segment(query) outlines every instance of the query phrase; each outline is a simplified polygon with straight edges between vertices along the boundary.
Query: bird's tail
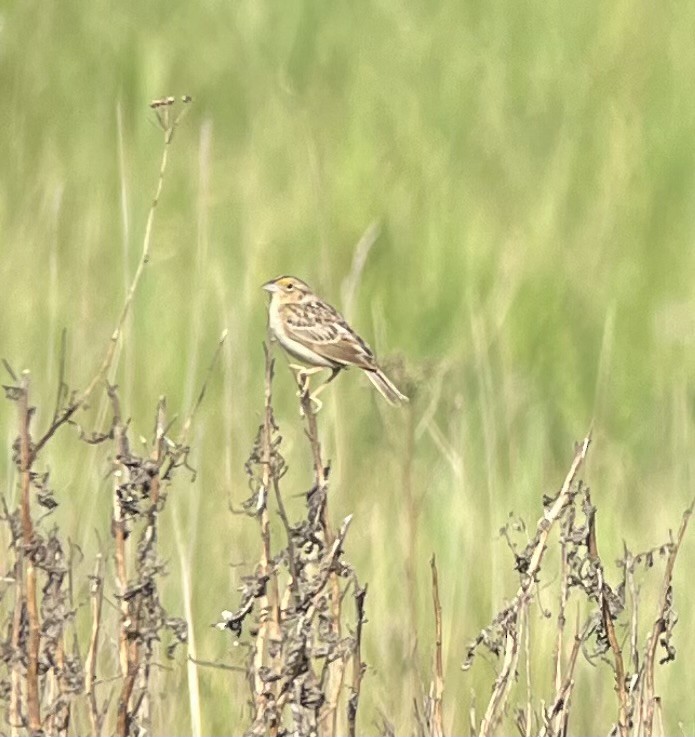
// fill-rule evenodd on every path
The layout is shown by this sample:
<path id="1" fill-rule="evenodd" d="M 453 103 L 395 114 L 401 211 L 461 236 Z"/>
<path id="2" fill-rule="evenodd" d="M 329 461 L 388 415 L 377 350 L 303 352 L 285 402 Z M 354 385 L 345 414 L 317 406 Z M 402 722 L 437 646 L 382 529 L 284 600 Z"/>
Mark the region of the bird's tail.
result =
<path id="1" fill-rule="evenodd" d="M 388 402 L 393 405 L 409 401 L 407 397 L 399 391 L 397 387 L 388 379 L 381 369 L 377 368 L 366 372 L 369 379 Z"/>

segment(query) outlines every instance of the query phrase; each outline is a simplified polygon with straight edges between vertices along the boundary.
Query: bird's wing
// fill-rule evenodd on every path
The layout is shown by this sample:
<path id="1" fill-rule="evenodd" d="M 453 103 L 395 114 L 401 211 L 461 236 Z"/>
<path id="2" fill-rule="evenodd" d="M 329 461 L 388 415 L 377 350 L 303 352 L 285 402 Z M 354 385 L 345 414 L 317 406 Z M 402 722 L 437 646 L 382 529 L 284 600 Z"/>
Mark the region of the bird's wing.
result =
<path id="1" fill-rule="evenodd" d="M 374 354 L 366 343 L 350 327 L 345 320 L 332 306 L 320 301 L 313 301 L 308 303 L 284 305 L 285 327 L 289 337 L 301 343 L 328 360 L 345 365 L 353 365 L 365 369 L 376 369 L 376 364 Z"/>

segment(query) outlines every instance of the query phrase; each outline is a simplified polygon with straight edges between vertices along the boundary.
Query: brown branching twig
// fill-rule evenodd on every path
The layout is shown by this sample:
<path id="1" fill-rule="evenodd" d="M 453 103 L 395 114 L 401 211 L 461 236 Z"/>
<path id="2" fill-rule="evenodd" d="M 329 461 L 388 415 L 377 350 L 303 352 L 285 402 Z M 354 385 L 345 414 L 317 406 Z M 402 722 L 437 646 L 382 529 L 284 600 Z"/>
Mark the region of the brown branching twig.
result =
<path id="1" fill-rule="evenodd" d="M 268 505 L 273 470 L 271 466 L 272 450 L 272 433 L 275 427 L 272 409 L 272 393 L 273 363 L 266 345 L 264 345 L 265 361 L 264 404 L 264 417 L 260 435 L 260 446 L 261 482 L 258 495 L 257 508 L 262 544 L 261 558 L 258 569 L 258 575 L 265 583 L 259 598 L 260 618 L 253 660 L 253 682 L 255 709 L 255 724 L 266 724 L 270 735 L 277 735 L 278 719 L 274 712 L 274 704 L 277 699 L 274 682 L 266 686 L 263 676 L 269 638 L 276 642 L 280 639 L 279 610 L 277 580 L 271 562 L 272 557 Z"/>
<path id="2" fill-rule="evenodd" d="M 501 634 L 501 641 L 496 652 L 502 652 L 503 658 L 502 669 L 495 682 L 492 693 L 480 725 L 479 733 L 481 737 L 492 733 L 501 719 L 516 670 L 525 608 L 531 600 L 546 549 L 548 537 L 552 528 L 558 521 L 572 497 L 574 481 L 587 453 L 591 438 L 587 436 L 582 443 L 578 445 L 568 473 L 558 495 L 546 510 L 536 527 L 536 532 L 523 555 L 516 563 L 521 572 L 521 583 L 515 597 L 497 616 L 490 627 L 484 629 L 469 647 L 468 656 L 463 666 L 466 670 L 471 664 L 476 651 L 481 644 L 490 642 L 491 632 L 496 628 Z"/>
<path id="3" fill-rule="evenodd" d="M 563 523 L 563 533 L 560 540 L 561 550 L 561 568 L 559 608 L 557 618 L 557 632 L 554 659 L 554 688 L 556 693 L 560 691 L 563 681 L 563 643 L 566 620 L 566 610 L 569 594 L 568 537 L 574 527 L 575 513 L 574 507 L 570 507 Z"/>
<path id="4" fill-rule="evenodd" d="M 630 734 L 651 736 L 658 721 L 662 719 L 661 703 L 654 691 L 654 672 L 657 648 L 661 646 L 665 653 L 659 664 L 675 659 L 675 648 L 670 639 L 678 617 L 673 608 L 672 576 L 674 564 L 695 505 L 695 500 L 685 512 L 676 539 L 634 556 L 624 544 L 624 556 L 617 564 L 624 569 L 622 582 L 614 588 L 608 582 L 597 544 L 596 509 L 592 503 L 590 489 L 575 477 L 590 445 L 588 436 L 579 447 L 558 497 L 544 501 L 546 512 L 537 525 L 535 534 L 521 553 L 509 534 L 509 526 L 502 529 L 514 554 L 521 581 L 515 597 L 472 642 L 464 668 L 469 666 L 479 647 L 484 646 L 503 661 L 478 731 L 472 724 L 471 731 L 482 735 L 494 733 L 506 713 L 512 687 L 517 675 L 517 666 L 524 630 L 528 625 L 528 605 L 538 594 L 541 582 L 539 576 L 551 529 L 559 521 L 561 525 L 559 540 L 560 556 L 559 597 L 553 658 L 553 697 L 534 711 L 528 666 L 531 633 L 526 629 L 527 688 L 525 705 L 515 709 L 516 724 L 521 733 L 559 736 L 568 734 L 571 698 L 576 678 L 578 656 L 581 651 L 593 666 L 598 660 L 611 666 L 617 698 L 617 719 L 610 733 L 626 737 Z M 637 650 L 638 628 L 637 610 L 639 593 L 635 578 L 635 568 L 640 563 L 649 571 L 657 555 L 666 558 L 666 568 L 661 588 L 656 617 L 642 655 Z M 574 641 L 566 663 L 563 657 L 563 643 L 568 603 L 574 590 L 581 595 L 588 610 L 580 628 L 578 611 Z M 619 633 L 622 626 L 627 630 L 630 652 L 624 654 Z M 543 619 L 553 615 L 541 607 Z M 531 724 L 535 713 L 538 726 Z"/>
<path id="5" fill-rule="evenodd" d="M 361 659 L 361 644 L 366 588 L 361 588 L 354 571 L 343 559 L 343 547 L 352 516 L 345 518 L 336 533 L 331 529 L 327 512 L 328 466 L 323 463 L 314 408 L 305 386 L 300 387 L 300 405 L 303 410 L 314 477 L 313 487 L 306 494 L 305 517 L 293 524 L 284 501 L 281 483 L 287 469 L 280 450 L 282 440 L 272 407 L 273 362 L 268 348 L 264 345 L 265 365 L 264 412 L 246 468 L 252 496 L 242 504 L 246 514 L 258 520 L 261 543 L 260 561 L 253 575 L 244 578 L 239 607 L 235 612 L 223 611 L 217 628 L 230 630 L 238 637 L 243 636 L 245 621 L 255 612 L 255 623 L 248 628 L 251 637 L 247 673 L 251 691 L 252 722 L 249 732 L 253 734 L 335 734 L 338 730 L 338 714 L 347 662 L 352 664 L 352 682 L 341 713 L 348 715 L 345 730 L 354 732 L 364 665 Z M 341 604 L 350 585 L 354 585 L 356 616 L 355 630 L 344 635 L 340 620 L 343 615 Z M 285 543 L 278 543 L 273 536 L 270 516 L 273 500 L 284 529 Z"/>
<path id="6" fill-rule="evenodd" d="M 154 105 L 164 136 L 164 147 L 155 194 L 148 216 L 140 259 L 100 366 L 82 391 L 70 391 L 65 380 L 66 333 L 61 338 L 58 383 L 53 411 L 48 427 L 34 440 L 30 429 L 34 410 L 29 403 L 29 373 L 18 376 L 6 361 L 2 361 L 14 384 L 4 387 L 7 398 L 18 403 L 19 431 L 13 450 L 19 478 L 20 500 L 18 511 L 10 513 L 5 506 L 3 520 L 10 528 L 15 559 L 12 569 L 15 579 L 15 607 L 3 653 L 11 664 L 8 691 L 8 716 L 13 734 L 23 729 L 32 734 L 66 735 L 71 731 L 72 703 L 77 694 L 85 694 L 93 734 L 101 733 L 109 700 L 99 709 L 95 689 L 99 682 L 96 672 L 102 626 L 103 576 L 99 558 L 92 583 L 92 628 L 86 662 L 82 661 L 76 631 L 71 646 L 67 646 L 66 629 L 74 619 L 72 552 L 66 562 L 57 527 L 46 532 L 39 523 L 58 506 L 47 472 L 34 469 L 40 454 L 64 424 L 74 424 L 74 414 L 87 406 L 96 389 L 113 371 L 117 349 L 144 270 L 149 261 L 154 214 L 161 196 L 171 140 L 182 114 L 174 112 L 171 97 Z M 165 500 L 163 486 L 178 466 L 187 466 L 188 449 L 165 438 L 164 403 L 160 403 L 154 444 L 150 458 L 139 458 L 131 452 L 127 439 L 128 424 L 122 418 L 115 387 L 107 386 L 114 416 L 110 432 L 86 434 L 79 428 L 80 438 L 93 445 L 111 439 L 115 441 L 113 527 L 121 623 L 118 643 L 122 683 L 116 726 L 120 735 L 147 728 L 149 690 L 148 675 L 160 630 L 169 629 L 177 643 L 186 639 L 185 628 L 178 619 L 167 616 L 157 598 L 156 578 L 165 568 L 156 556 L 157 519 Z M 146 522 L 134 559 L 134 580 L 129 582 L 127 540 L 137 520 Z M 33 503 L 43 509 L 42 517 L 32 513 Z M 203 389 L 184 429 L 202 400 Z M 137 676 L 141 681 L 130 704 Z M 166 478 L 160 474 L 166 460 Z M 0 695 L 6 689 L 2 681 Z"/>
<path id="7" fill-rule="evenodd" d="M 56 406 L 51 423 L 32 448 L 29 466 L 46 444 L 62 426 L 69 422 L 78 410 L 86 406 L 96 387 L 107 378 L 108 373 L 111 368 L 122 333 L 143 273 L 150 260 L 151 240 L 155 212 L 160 200 L 168 162 L 169 148 L 176 129 L 186 111 L 191 98 L 185 95 L 182 99 L 184 106 L 177 114 L 172 114 L 175 98 L 167 98 L 163 101 L 155 101 L 151 106 L 155 111 L 164 136 L 164 142 L 155 194 L 148 213 L 140 258 L 115 326 L 98 369 L 81 392 L 74 392 L 62 409 Z M 59 380 L 58 399 L 67 397 L 68 391 L 64 388 L 64 378 L 62 371 Z"/>
<path id="8" fill-rule="evenodd" d="M 149 455 L 141 457 L 133 453 L 127 434 L 127 427 L 123 420 L 116 387 L 109 387 L 113 416 L 113 434 L 116 450 L 114 465 L 113 530 L 115 540 L 115 558 L 120 614 L 118 642 L 122 681 L 118 698 L 116 730 L 119 735 L 129 735 L 143 727 L 148 732 L 149 712 L 149 684 L 155 645 L 160 639 L 162 630 L 170 630 L 175 642 L 167 648 L 168 655 L 177 643 L 187 641 L 187 627 L 184 621 L 167 615 L 159 600 L 157 580 L 164 572 L 164 564 L 158 557 L 158 520 L 166 499 L 161 471 L 165 463 L 172 469 L 171 457 L 177 457 L 183 452 L 179 446 L 165 439 L 166 425 L 166 404 L 163 396 L 158 402 L 155 419 L 154 435 Z M 135 525 L 142 526 L 136 550 L 129 543 L 134 538 Z M 128 559 L 132 559 L 132 574 L 128 573 Z"/>
<path id="9" fill-rule="evenodd" d="M 112 403 L 114 440 L 116 455 L 114 473 L 113 512 L 113 532 L 115 540 L 115 566 L 119 592 L 121 614 L 118 638 L 120 667 L 123 680 L 117 707 L 117 733 L 124 736 L 128 734 L 130 725 L 129 703 L 136 676 L 137 643 L 129 638 L 129 632 L 137 628 L 137 624 L 131 617 L 131 605 L 127 596 L 128 584 L 126 541 L 127 535 L 125 505 L 132 503 L 131 498 L 122 498 L 131 485 L 131 469 L 126 462 L 131 456 L 125 426 L 123 422 L 116 387 L 109 386 L 108 393 Z"/>
<path id="10" fill-rule="evenodd" d="M 502 668 L 495 682 L 492 695 L 482 719 L 478 734 L 482 737 L 492 733 L 501 719 L 516 671 L 516 665 L 518 660 L 520 640 L 522 635 L 523 619 L 522 612 L 528 603 L 518 605 L 518 617 L 516 621 L 504 624 L 504 646 Z"/>
<path id="11" fill-rule="evenodd" d="M 301 410 L 306 422 L 306 435 L 309 441 L 314 463 L 315 485 L 314 493 L 317 498 L 318 517 L 326 544 L 330 545 L 333 541 L 333 533 L 327 513 L 328 474 L 330 470 L 323 463 L 315 410 L 310 393 L 308 381 L 298 381 Z M 327 662 L 327 701 L 323 709 L 321 721 L 321 733 L 325 735 L 336 735 L 338 714 L 337 705 L 339 694 L 343 684 L 345 665 L 345 659 L 341 658 Z M 330 624 L 333 637 L 339 640 L 341 636 L 341 604 L 340 587 L 336 576 L 333 572 L 330 577 L 330 601 L 331 613 Z"/>
<path id="12" fill-rule="evenodd" d="M 565 627 L 567 620 L 567 603 L 569 599 L 569 573 L 570 537 L 574 529 L 575 509 L 573 505 L 568 509 L 563 524 L 560 539 L 560 598 L 557 617 L 557 634 L 555 644 L 554 690 L 555 696 L 549 709 L 545 711 L 541 734 L 563 735 L 567 734 L 569 711 L 570 695 L 574 684 L 573 677 L 578 654 L 588 632 L 589 624 L 585 627 L 583 634 L 576 632 L 571 653 L 563 674 L 563 646 Z"/>
<path id="13" fill-rule="evenodd" d="M 616 691 L 618 695 L 618 727 L 621 737 L 626 737 L 630 727 L 628 711 L 628 699 L 625 681 L 625 671 L 622 651 L 616 635 L 610 604 L 611 592 L 604 579 L 604 571 L 598 551 L 596 540 L 596 510 L 591 505 L 590 493 L 586 489 L 586 497 L 588 512 L 588 537 L 587 546 L 589 559 L 594 565 L 598 579 L 598 591 L 600 603 L 600 610 L 603 627 L 614 658 L 614 669 L 616 685 Z"/>
<path id="14" fill-rule="evenodd" d="M 546 737 L 546 735 L 554 735 L 563 736 L 567 734 L 571 693 L 574 685 L 574 673 L 577 660 L 581 647 L 587 636 L 590 628 L 590 622 L 586 622 L 582 632 L 576 631 L 573 647 L 566 666 L 564 678 L 556 686 L 555 695 L 548 708 L 543 715 L 543 726 L 539 733 L 540 737 Z"/>
<path id="15" fill-rule="evenodd" d="M 641 725 L 641 733 L 648 737 L 652 736 L 655 710 L 659 706 L 658 699 L 655 695 L 654 672 L 657 648 L 660 643 L 667 651 L 662 663 L 674 658 L 669 641 L 671 630 L 675 623 L 672 605 L 673 596 L 672 585 L 673 570 L 677 556 L 695 506 L 695 498 L 684 513 L 676 538 L 671 544 L 663 579 L 657 607 L 657 614 L 648 639 L 641 670 L 638 676 L 641 688 L 639 709 Z"/>

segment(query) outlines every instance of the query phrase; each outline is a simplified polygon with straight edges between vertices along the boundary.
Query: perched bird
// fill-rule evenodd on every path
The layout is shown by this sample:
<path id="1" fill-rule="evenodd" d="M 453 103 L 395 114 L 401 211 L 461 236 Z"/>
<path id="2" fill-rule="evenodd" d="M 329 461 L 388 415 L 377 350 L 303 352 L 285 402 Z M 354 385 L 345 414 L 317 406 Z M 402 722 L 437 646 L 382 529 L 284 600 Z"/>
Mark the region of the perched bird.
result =
<path id="1" fill-rule="evenodd" d="M 289 354 L 302 362 L 306 366 L 291 366 L 298 371 L 298 379 L 302 385 L 309 375 L 325 369 L 331 369 L 331 376 L 311 396 L 315 401 L 318 393 L 337 376 L 340 371 L 352 366 L 362 369 L 373 384 L 389 403 L 394 404 L 408 400 L 387 377 L 377 364 L 374 353 L 366 343 L 350 326 L 337 310 L 317 296 L 305 282 L 293 276 L 281 276 L 264 284 L 263 288 L 271 294 L 269 306 L 269 324 L 272 334 Z"/>

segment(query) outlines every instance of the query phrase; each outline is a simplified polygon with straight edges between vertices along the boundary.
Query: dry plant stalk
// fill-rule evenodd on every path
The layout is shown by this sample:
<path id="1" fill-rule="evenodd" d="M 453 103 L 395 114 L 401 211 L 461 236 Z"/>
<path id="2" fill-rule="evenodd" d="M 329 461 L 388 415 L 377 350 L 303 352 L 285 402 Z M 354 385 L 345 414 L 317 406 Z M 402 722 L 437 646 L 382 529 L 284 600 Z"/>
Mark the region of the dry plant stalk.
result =
<path id="1" fill-rule="evenodd" d="M 87 696 L 93 733 L 98 734 L 102 728 L 108 701 L 99 710 L 95 694 L 97 657 L 101 624 L 102 579 L 100 571 L 94 575 L 98 582 L 93 614 L 93 623 L 86 665 L 82 662 L 76 636 L 71 650 L 66 647 L 66 628 L 72 626 L 76 609 L 72 599 L 72 557 L 66 562 L 57 528 L 44 532 L 39 522 L 58 505 L 47 472 L 36 471 L 39 455 L 63 425 L 73 424 L 76 412 L 86 407 L 95 390 L 112 370 L 118 344 L 149 256 L 154 213 L 161 195 L 168 158 L 168 148 L 183 113 L 174 114 L 173 97 L 153 105 L 164 135 L 164 146 L 155 195 L 149 211 L 140 260 L 103 358 L 96 372 L 81 391 L 69 391 L 64 379 L 65 339 L 64 333 L 55 409 L 47 428 L 34 440 L 30 431 L 34 408 L 30 406 L 29 374 L 25 371 L 19 379 L 7 362 L 3 362 L 12 383 L 3 387 L 8 399 L 17 403 L 19 422 L 14 458 L 19 477 L 20 505 L 16 512 L 9 512 L 3 498 L 2 520 L 9 526 L 15 559 L 13 568 L 15 605 L 11 620 L 9 646 L 10 677 L 8 718 L 13 735 L 25 730 L 32 734 L 67 734 L 70 727 L 72 702 L 80 693 Z M 128 586 L 123 547 L 127 534 L 117 532 L 124 527 L 115 513 L 116 550 L 118 578 L 123 588 Z M 167 460 L 166 479 L 178 467 L 185 465 L 188 449 L 171 442 L 162 458 Z M 177 640 L 186 639 L 177 620 L 164 618 L 159 606 L 157 627 L 149 621 L 151 631 L 160 631 L 164 625 L 173 630 Z M 122 657 L 127 670 L 134 661 L 132 639 L 121 643 Z M 95 444 L 113 437 L 114 431 L 105 435 L 80 436 L 88 443 Z M 126 734 L 129 720 L 119 717 L 119 732 Z M 46 510 L 40 519 L 35 519 L 35 504 Z M 150 570 L 148 585 L 153 591 L 154 573 Z M 143 571 L 145 556 L 139 555 L 139 572 Z M 151 509 L 161 508 L 155 493 Z M 146 702 L 146 694 L 140 693 L 138 698 Z M 131 466 L 124 475 L 133 474 Z M 154 527 L 156 515 L 150 518 Z"/>
<path id="2" fill-rule="evenodd" d="M 367 592 L 367 584 L 362 589 L 355 578 L 355 590 L 354 594 L 356 613 L 356 622 L 354 643 L 352 655 L 352 678 L 351 693 L 348 701 L 347 710 L 348 734 L 352 737 L 356 736 L 356 719 L 358 710 L 362 679 L 366 667 L 361 658 L 361 651 L 362 629 L 365 619 L 364 604 Z"/>
<path id="3" fill-rule="evenodd" d="M 636 706 L 641 728 L 637 733 L 650 737 L 653 733 L 653 725 L 655 710 L 661 720 L 660 699 L 655 694 L 654 672 L 657 648 L 660 643 L 667 653 L 660 662 L 667 662 L 675 658 L 675 652 L 670 642 L 670 636 L 676 619 L 673 607 L 672 577 L 674 565 L 695 506 L 695 498 L 683 514 L 676 539 L 669 544 L 669 550 L 657 608 L 657 613 L 646 644 L 641 668 L 637 674 L 636 682 L 633 693 L 639 693 L 639 702 Z M 659 733 L 664 734 L 662 727 Z"/>
<path id="4" fill-rule="evenodd" d="M 588 622 L 582 632 L 576 631 L 573 647 L 569 657 L 564 678 L 557 682 L 554 696 L 550 703 L 550 707 L 543 712 L 543 725 L 539 732 L 540 737 L 545 737 L 549 735 L 567 735 L 572 691 L 574 686 L 574 675 L 577 659 L 582 645 L 588 635 L 589 627 Z"/>
<path id="5" fill-rule="evenodd" d="M 21 512 L 23 539 L 22 552 L 24 559 L 24 587 L 28 624 L 26 694 L 26 705 L 29 731 L 33 734 L 39 734 L 41 730 L 40 700 L 38 668 L 40 637 L 40 626 L 37 597 L 35 563 L 33 559 L 35 543 L 30 501 L 31 481 L 31 464 L 32 444 L 30 432 L 29 377 L 28 372 L 23 372 L 18 402 L 19 418 L 21 492 Z"/>
<path id="6" fill-rule="evenodd" d="M 432 585 L 433 607 L 435 619 L 435 646 L 433 678 L 430 688 L 430 706 L 428 710 L 429 734 L 433 737 L 443 737 L 444 733 L 443 724 L 443 702 L 444 680 L 442 650 L 442 611 L 439 593 L 438 573 L 434 554 L 430 562 L 432 578 Z"/>
<path id="7" fill-rule="evenodd" d="M 332 735 L 338 733 L 338 716 L 347 663 L 351 662 L 352 676 L 350 694 L 345 703 L 347 730 L 354 735 L 364 666 L 361 660 L 361 642 L 366 588 L 361 588 L 353 570 L 343 559 L 343 546 L 352 517 L 345 518 L 336 533 L 328 522 L 327 501 L 329 468 L 323 463 L 316 418 L 307 388 L 300 385 L 300 404 L 304 417 L 314 473 L 314 485 L 306 494 L 305 517 L 293 524 L 289 519 L 281 491 L 281 482 L 288 469 L 279 449 L 282 441 L 272 408 L 273 361 L 265 345 L 264 415 L 246 466 L 252 496 L 244 502 L 244 512 L 258 520 L 261 543 L 260 560 L 253 576 L 244 577 L 240 606 L 235 612 L 224 611 L 218 628 L 231 630 L 237 637 L 242 637 L 244 622 L 256 610 L 256 622 L 249 627 L 251 638 L 247 673 L 251 691 L 251 735 L 287 733 Z M 342 601 L 351 585 L 354 589 L 356 619 L 353 631 L 344 634 Z M 273 540 L 270 522 L 270 506 L 274 499 L 286 539 L 281 542 Z"/>
<path id="8" fill-rule="evenodd" d="M 97 386 L 106 379 L 115 357 L 117 347 L 143 273 L 150 260 L 151 237 L 155 211 L 159 203 L 164 182 L 168 161 L 168 151 L 176 130 L 187 110 L 187 105 L 193 100 L 187 95 L 180 99 L 184 106 L 178 113 L 173 114 L 175 98 L 171 97 L 155 101 L 149 106 L 155 110 L 159 124 L 164 136 L 164 142 L 158 179 L 153 200 L 148 213 L 140 258 L 116 324 L 99 367 L 82 392 L 72 392 L 71 397 L 63 396 L 67 391 L 61 379 L 59 383 L 58 400 L 52 421 L 48 428 L 32 448 L 30 458 L 31 464 L 45 445 L 63 425 L 70 422 L 77 411 L 87 406 L 90 398 Z M 67 400 L 66 404 L 61 407 L 61 400 Z"/>
<path id="9" fill-rule="evenodd" d="M 516 671 L 525 609 L 532 598 L 552 527 L 557 523 L 571 498 L 573 485 L 578 472 L 586 456 L 591 438 L 587 436 L 577 448 L 568 473 L 557 497 L 547 509 L 537 524 L 536 533 L 524 554 L 520 586 L 514 598 L 497 616 L 490 627 L 483 630 L 469 647 L 464 669 L 470 667 L 477 648 L 482 644 L 489 641 L 491 630 L 497 628 L 501 629 L 503 660 L 502 668 L 495 682 L 492 693 L 480 725 L 478 733 L 482 736 L 492 734 L 502 717 Z"/>
<path id="10" fill-rule="evenodd" d="M 623 737 L 653 734 L 654 722 L 662 720 L 660 699 L 654 694 L 654 672 L 656 652 L 659 643 L 665 651 L 661 664 L 676 657 L 670 639 L 677 617 L 673 609 L 672 572 L 695 502 L 685 511 L 676 540 L 635 556 L 626 547 L 623 560 L 617 563 L 624 569 L 623 582 L 615 589 L 608 582 L 597 544 L 596 509 L 592 503 L 590 489 L 576 478 L 590 443 L 588 436 L 579 447 L 557 498 L 544 501 L 546 510 L 531 539 L 520 554 L 510 539 L 507 528 L 502 529 L 515 555 L 521 582 L 515 597 L 471 643 L 464 669 L 469 667 L 479 647 L 484 646 L 503 661 L 479 728 L 472 723 L 472 732 L 486 735 L 495 732 L 506 712 L 517 673 L 524 627 L 528 627 L 529 604 L 537 597 L 542 563 L 547 549 L 552 526 L 559 526 L 560 567 L 558 609 L 553 656 L 553 695 L 534 712 L 528 665 L 531 649 L 526 633 L 527 687 L 525 705 L 516 708 L 516 724 L 521 734 L 564 735 L 568 733 L 572 693 L 576 679 L 580 652 L 592 663 L 597 659 L 611 668 L 616 696 L 617 720 L 609 733 Z M 642 656 L 637 652 L 638 629 L 638 589 L 634 580 L 635 567 L 642 562 L 649 569 L 657 553 L 667 560 L 655 619 Z M 582 620 L 578 611 L 573 644 L 565 663 L 563 656 L 567 608 L 573 591 L 578 591 L 586 611 Z M 618 622 L 624 614 L 629 633 L 630 657 L 626 660 L 618 634 Z M 627 608 L 626 592 L 631 591 L 631 611 Z M 543 609 L 545 620 L 553 615 Z"/>
<path id="11" fill-rule="evenodd" d="M 94 737 L 98 737 L 101 733 L 107 704 L 100 710 L 96 694 L 96 665 L 98 656 L 104 592 L 103 569 L 103 557 L 100 552 L 96 558 L 94 571 L 90 578 L 90 592 L 92 619 L 92 626 L 87 655 L 85 662 L 85 693 L 88 697 L 91 726 Z"/>
<path id="12" fill-rule="evenodd" d="M 611 592 L 604 579 L 604 570 L 599 556 L 596 538 L 595 508 L 591 505 L 590 495 L 587 489 L 586 497 L 589 509 L 588 516 L 588 525 L 589 531 L 587 543 L 589 558 L 595 565 L 598 578 L 599 605 L 603 627 L 614 658 L 614 672 L 619 705 L 618 714 L 618 727 L 621 737 L 626 737 L 629 729 L 628 716 L 628 699 L 625 681 L 625 671 L 621 648 L 616 634 L 609 602 Z"/>
<path id="13" fill-rule="evenodd" d="M 116 731 L 122 736 L 149 731 L 149 680 L 155 644 L 160 640 L 163 631 L 168 630 L 173 638 L 173 644 L 168 647 L 167 654 L 171 656 L 176 645 L 187 641 L 187 626 L 184 620 L 169 616 L 159 601 L 158 580 L 166 571 L 164 562 L 158 555 L 158 520 L 166 502 L 163 485 L 169 483 L 175 470 L 183 466 L 188 449 L 166 437 L 166 402 L 161 397 L 156 408 L 154 435 L 149 455 L 139 456 L 131 449 L 115 386 L 108 387 L 113 409 L 112 435 L 116 448 L 114 463 L 114 493 L 113 532 L 115 539 L 115 557 L 121 615 L 119 625 L 119 654 L 122 680 L 117 704 Z M 134 550 L 135 530 L 139 525 L 141 531 Z M 132 574 L 128 574 L 128 560 L 132 558 Z"/>
<path id="14" fill-rule="evenodd" d="M 315 481 L 320 506 L 319 521 L 327 546 L 333 543 L 334 535 L 327 515 L 328 469 L 323 463 L 316 416 L 310 394 L 308 382 L 298 382 L 301 412 L 306 422 L 306 433 L 312 451 Z M 338 704 L 339 694 L 343 685 L 346 661 L 344 657 L 327 660 L 326 675 L 327 679 L 326 690 L 327 699 L 321 714 L 320 732 L 325 735 L 337 735 Z M 341 639 L 341 606 L 342 598 L 339 581 L 335 572 L 331 572 L 329 578 L 329 598 L 331 613 L 330 620 L 331 636 L 337 640 Z"/>
<path id="15" fill-rule="evenodd" d="M 35 412 L 30 403 L 30 384 L 28 371 L 22 374 L 21 379 L 5 364 L 14 384 L 4 387 L 7 398 L 17 403 L 19 423 L 18 435 L 13 447 L 13 460 L 18 471 L 20 487 L 20 507 L 11 514 L 3 498 L 3 513 L 0 518 L 9 526 L 11 541 L 10 549 L 14 552 L 15 607 L 11 617 L 9 649 L 5 658 L 10 665 L 9 706 L 9 721 L 13 735 L 23 731 L 35 735 L 47 733 L 65 735 L 70 722 L 72 697 L 82 689 L 81 674 L 77 665 L 79 657 L 65 648 L 64 633 L 74 617 L 74 607 L 65 585 L 68 569 L 56 528 L 45 533 L 34 520 L 32 507 L 34 494 L 39 505 L 50 513 L 58 503 L 54 500 L 48 473 L 38 473 L 33 467 L 35 457 L 31 431 L 31 421 Z"/>
<path id="16" fill-rule="evenodd" d="M 275 684 L 271 683 L 267 691 L 262 676 L 266 657 L 277 667 L 277 643 L 281 640 L 279 630 L 278 586 L 276 573 L 271 564 L 271 544 L 268 502 L 271 486 L 271 436 L 273 423 L 271 399 L 273 363 L 269 361 L 266 352 L 264 418 L 261 436 L 261 483 L 258 500 L 258 506 L 262 552 L 257 574 L 266 582 L 259 600 L 259 625 L 255 643 L 254 662 L 254 679 L 255 723 L 264 725 L 266 712 L 268 713 L 267 726 L 269 735 L 277 734 L 278 722 L 273 705 L 277 698 Z"/>

